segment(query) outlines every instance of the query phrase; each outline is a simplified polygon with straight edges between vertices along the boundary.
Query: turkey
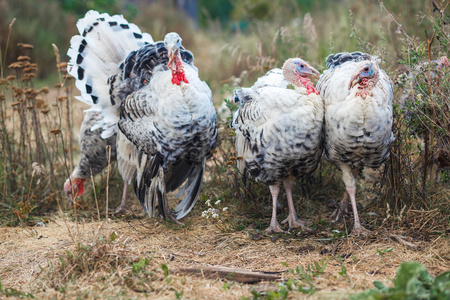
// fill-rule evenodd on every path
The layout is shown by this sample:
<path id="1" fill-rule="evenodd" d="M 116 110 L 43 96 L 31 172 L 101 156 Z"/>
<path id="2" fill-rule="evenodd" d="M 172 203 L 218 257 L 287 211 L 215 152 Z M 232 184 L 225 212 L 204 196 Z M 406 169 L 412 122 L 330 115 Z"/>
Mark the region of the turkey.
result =
<path id="1" fill-rule="evenodd" d="M 289 215 L 282 223 L 288 223 L 290 228 L 300 227 L 304 230 L 309 230 L 303 221 L 298 219 L 293 201 L 292 190 L 294 180 L 311 174 L 316 168 L 322 154 L 323 142 L 322 126 L 324 114 L 323 101 L 308 77 L 318 77 L 319 72 L 302 59 L 298 58 L 287 59 L 282 68 L 272 70 L 258 80 L 252 88 L 242 88 L 234 91 L 235 101 L 239 101 L 240 106 L 234 117 L 231 126 L 236 130 L 236 149 L 238 157 L 238 170 L 245 176 L 268 185 L 271 193 L 273 205 L 272 215 L 270 226 L 266 229 L 266 233 L 277 232 L 283 232 L 276 218 L 277 201 L 281 182 L 283 182 L 289 206 Z M 293 85 L 295 89 L 288 89 L 289 84 Z"/>
<path id="2" fill-rule="evenodd" d="M 102 121 L 102 115 L 96 112 L 90 111 L 85 114 L 80 130 L 79 140 L 80 154 L 80 158 L 78 164 L 73 171 L 71 176 L 66 181 L 64 185 L 64 189 L 67 199 L 72 200 L 73 197 L 81 196 L 84 192 L 84 184 L 87 179 L 98 174 L 107 167 L 109 154 L 106 147 L 111 146 L 111 155 L 110 160 L 111 162 L 116 161 L 116 142 L 117 132 L 105 139 L 101 137 L 102 130 L 99 128 L 92 130 L 96 123 Z M 124 211 L 126 207 L 126 199 L 128 186 L 125 182 L 121 204 L 115 211 L 116 214 Z"/>
<path id="3" fill-rule="evenodd" d="M 393 83 L 384 71 L 380 69 L 376 58 L 360 52 L 348 53 L 346 52 L 328 56 L 326 62 L 328 70 L 324 71 L 316 85 L 325 103 L 325 157 L 342 171 L 342 176 L 346 189 L 340 206 L 332 217 L 336 216 L 335 221 L 339 220 L 342 212 L 346 212 L 348 205 L 348 197 L 350 197 L 354 218 L 354 226 L 352 231 L 354 235 L 366 234 L 370 232 L 361 225 L 358 215 L 355 196 L 356 192 L 355 176 L 364 167 L 377 168 L 381 166 L 389 156 L 394 137 L 392 132 L 393 116 L 392 108 L 393 90 Z"/>
<path id="4" fill-rule="evenodd" d="M 95 126 L 103 129 L 102 138 L 108 138 L 118 128 L 116 145 L 117 157 L 119 170 L 125 182 L 133 184 L 136 194 L 147 214 L 151 217 L 158 215 L 179 222 L 193 207 L 200 191 L 206 161 L 215 147 L 217 137 L 216 122 L 216 114 L 212 101 L 212 94 L 207 84 L 199 79 L 197 68 L 193 65 L 193 54 L 182 46 L 180 36 L 176 33 L 168 33 L 163 41 L 154 42 L 150 35 L 141 32 L 137 26 L 129 23 L 121 16 L 111 16 L 90 10 L 77 24 L 80 34 L 72 38 L 68 54 L 71 58 L 68 68 L 70 74 L 76 78 L 76 85 L 80 90 L 82 95 L 78 99 L 92 106 L 92 110 L 102 113 L 103 118 Z M 173 212 L 169 207 L 167 193 L 176 192 L 182 200 Z"/>

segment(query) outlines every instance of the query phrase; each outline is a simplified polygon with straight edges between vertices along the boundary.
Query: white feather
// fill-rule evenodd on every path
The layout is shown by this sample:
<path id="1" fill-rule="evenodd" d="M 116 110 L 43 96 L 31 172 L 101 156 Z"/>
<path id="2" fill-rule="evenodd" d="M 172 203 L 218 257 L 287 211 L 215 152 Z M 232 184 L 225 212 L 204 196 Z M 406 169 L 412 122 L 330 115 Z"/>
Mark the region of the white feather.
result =
<path id="1" fill-rule="evenodd" d="M 81 92 L 81 97 L 76 98 L 92 106 L 94 111 L 101 111 L 104 117 L 104 124 L 117 122 L 118 118 L 116 110 L 121 104 L 117 101 L 113 106 L 110 101 L 108 78 L 111 76 L 119 73 L 119 66 L 132 50 L 136 50 L 148 43 L 153 43 L 152 37 L 146 33 L 143 34 L 137 26 L 128 22 L 120 15 L 109 16 L 107 13 L 100 14 L 95 11 L 88 11 L 85 16 L 76 23 L 80 34 L 72 37 L 68 55 L 70 59 L 68 66 L 68 73 L 76 78 L 76 86 Z M 96 99 L 95 104 L 93 99 Z"/>

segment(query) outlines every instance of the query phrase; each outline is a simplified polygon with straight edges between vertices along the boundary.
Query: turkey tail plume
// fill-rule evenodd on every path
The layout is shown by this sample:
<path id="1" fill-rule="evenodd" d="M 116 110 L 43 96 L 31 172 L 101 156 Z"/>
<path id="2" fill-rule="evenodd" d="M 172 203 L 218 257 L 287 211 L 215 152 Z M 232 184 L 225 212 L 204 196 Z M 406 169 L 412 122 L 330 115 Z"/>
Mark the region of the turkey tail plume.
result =
<path id="1" fill-rule="evenodd" d="M 76 87 L 81 91 L 81 96 L 75 98 L 93 107 L 90 110 L 101 112 L 103 116 L 103 120 L 96 125 L 93 129 L 103 128 L 102 136 L 106 138 L 114 134 L 114 130 L 109 128 L 114 126 L 118 121 L 117 110 L 120 106 L 120 101 L 115 101 L 110 96 L 110 89 L 109 78 L 118 73 L 121 69 L 121 64 L 127 57 L 131 51 L 139 49 L 143 46 L 154 42 L 151 36 L 146 33 L 142 33 L 136 25 L 128 22 L 122 16 L 118 15 L 111 16 L 105 13 L 101 14 L 96 11 L 91 10 L 85 14 L 85 17 L 77 21 L 77 28 L 80 34 L 72 37 L 70 43 L 71 45 L 67 53 L 70 58 L 68 66 L 68 73 L 76 79 Z"/>

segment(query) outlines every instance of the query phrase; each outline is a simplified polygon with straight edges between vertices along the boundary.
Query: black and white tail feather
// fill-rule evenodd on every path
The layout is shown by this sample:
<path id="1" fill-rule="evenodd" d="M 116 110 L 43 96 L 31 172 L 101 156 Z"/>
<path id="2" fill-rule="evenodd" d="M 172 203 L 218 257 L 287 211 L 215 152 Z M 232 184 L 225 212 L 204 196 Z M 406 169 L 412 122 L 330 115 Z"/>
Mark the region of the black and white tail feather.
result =
<path id="1" fill-rule="evenodd" d="M 90 110 L 102 113 L 103 117 L 101 122 L 92 127 L 92 130 L 103 128 L 102 138 L 106 138 L 114 134 L 119 116 L 117 112 L 120 105 L 120 101 L 115 101 L 115 103 L 111 103 L 109 78 L 114 75 L 119 73 L 121 64 L 133 50 L 136 50 L 147 44 L 154 43 L 151 35 L 142 32 L 135 24 L 129 23 L 120 15 L 111 16 L 106 13 L 101 13 L 91 10 L 81 19 L 77 23 L 77 27 L 80 35 L 73 36 L 70 42 L 71 44 L 68 54 L 70 58 L 68 66 L 68 73 L 76 79 L 76 87 L 81 91 L 81 95 L 77 99 L 91 106 Z"/>

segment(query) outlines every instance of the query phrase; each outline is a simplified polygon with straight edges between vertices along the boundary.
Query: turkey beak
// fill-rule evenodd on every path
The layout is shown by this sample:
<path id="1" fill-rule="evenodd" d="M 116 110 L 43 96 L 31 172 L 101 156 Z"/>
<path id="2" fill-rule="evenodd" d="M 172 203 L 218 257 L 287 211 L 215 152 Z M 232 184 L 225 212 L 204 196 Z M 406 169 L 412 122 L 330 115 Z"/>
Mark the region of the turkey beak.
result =
<path id="1" fill-rule="evenodd" d="M 177 51 L 175 51 L 173 46 L 168 46 L 169 61 L 168 63 L 169 67 L 174 60 L 175 58 L 175 52 Z"/>
<path id="2" fill-rule="evenodd" d="M 319 78 L 320 74 L 321 73 L 314 68 L 313 67 L 309 67 L 309 76 L 314 78 L 317 79 Z"/>
<path id="3" fill-rule="evenodd" d="M 348 90 L 352 89 L 354 86 L 360 82 L 360 79 L 359 72 L 355 74 L 354 74 L 351 79 L 348 87 Z"/>

